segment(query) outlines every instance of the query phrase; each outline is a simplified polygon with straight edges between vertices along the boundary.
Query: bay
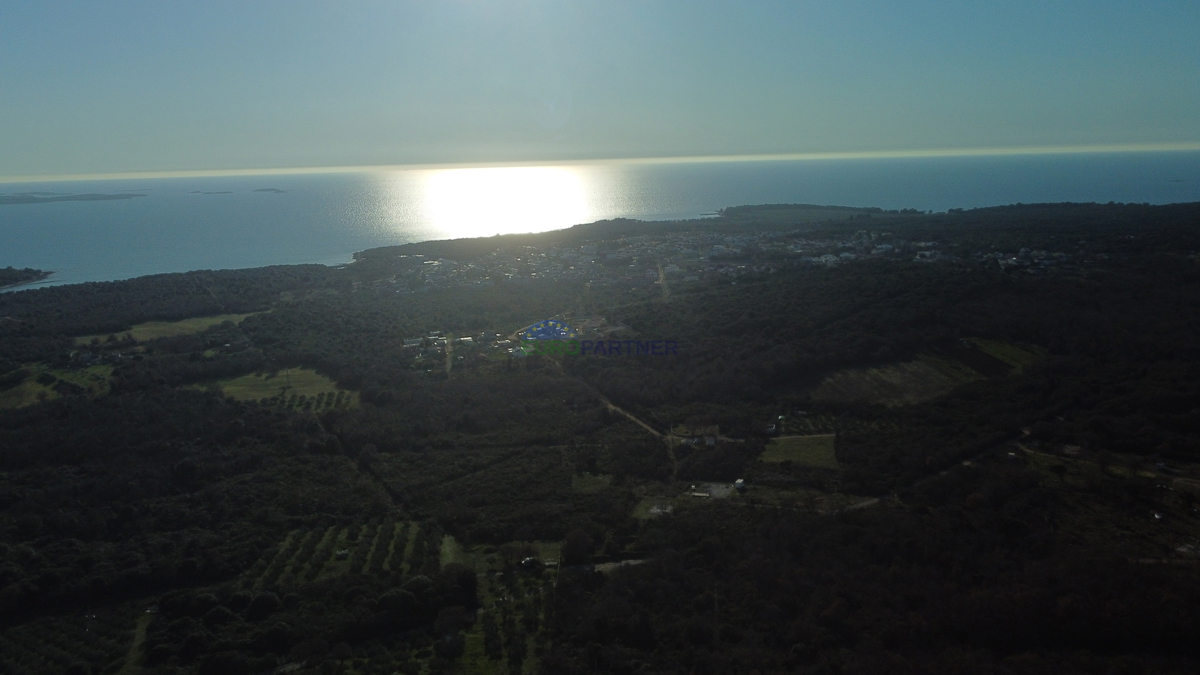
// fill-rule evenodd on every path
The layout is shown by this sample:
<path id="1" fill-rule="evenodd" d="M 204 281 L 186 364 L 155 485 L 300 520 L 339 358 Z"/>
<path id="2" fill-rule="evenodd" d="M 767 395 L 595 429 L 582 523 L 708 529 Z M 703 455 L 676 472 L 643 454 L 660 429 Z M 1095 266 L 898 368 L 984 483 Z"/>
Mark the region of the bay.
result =
<path id="1" fill-rule="evenodd" d="M 772 203 L 806 203 L 939 211 L 1025 202 L 1109 202 L 1164 203 L 1200 201 L 1200 152 L 1166 152 L 887 159 L 860 159 L 649 164 L 589 164 L 502 168 L 377 170 L 341 173 L 0 184 L 0 196 L 58 198 L 80 194 L 141 195 L 127 199 L 39 201 L 35 203 L 0 203 L 0 266 L 31 267 L 55 271 L 42 285 L 114 280 L 158 273 L 302 263 L 343 264 L 358 250 L 416 241 L 551 230 L 607 218 L 670 220 L 700 217 L 727 206 Z"/>

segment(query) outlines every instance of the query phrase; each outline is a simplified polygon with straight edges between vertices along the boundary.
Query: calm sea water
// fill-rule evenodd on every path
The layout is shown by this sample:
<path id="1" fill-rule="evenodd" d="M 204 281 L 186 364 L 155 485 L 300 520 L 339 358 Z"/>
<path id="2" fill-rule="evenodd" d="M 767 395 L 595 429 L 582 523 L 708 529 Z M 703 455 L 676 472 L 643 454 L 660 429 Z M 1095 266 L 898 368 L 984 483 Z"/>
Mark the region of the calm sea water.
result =
<path id="1" fill-rule="evenodd" d="M 337 264 L 349 261 L 353 252 L 367 248 L 425 240 L 549 230 L 611 217 L 663 220 L 697 217 L 726 206 L 767 203 L 807 203 L 940 210 L 1022 202 L 1105 201 L 1162 203 L 1200 201 L 1200 152 L 1169 153 L 814 161 L 399 171 L 345 174 L 0 184 L 0 195 L 32 192 L 65 194 L 134 192 L 146 196 L 123 200 L 0 205 L 0 264 L 54 270 L 50 283 L 114 280 L 155 273 L 299 263 Z"/>

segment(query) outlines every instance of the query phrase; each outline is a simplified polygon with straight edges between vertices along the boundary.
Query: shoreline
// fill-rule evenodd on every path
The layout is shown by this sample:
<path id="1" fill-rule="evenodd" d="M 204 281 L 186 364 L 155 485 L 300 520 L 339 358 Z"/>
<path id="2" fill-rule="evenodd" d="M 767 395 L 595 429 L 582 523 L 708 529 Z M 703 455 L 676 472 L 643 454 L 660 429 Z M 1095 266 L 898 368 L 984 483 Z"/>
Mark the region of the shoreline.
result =
<path id="1" fill-rule="evenodd" d="M 9 284 L 0 285 L 0 292 L 5 292 L 17 289 L 23 286 L 31 285 L 43 281 L 57 273 L 54 271 L 41 271 L 39 276 L 35 278 L 24 280 Z"/>
<path id="2" fill-rule="evenodd" d="M 84 280 L 51 280 L 46 287 L 95 283 L 119 283 L 151 276 L 260 269 L 268 267 L 318 265 L 334 269 L 348 268 L 360 262 L 366 254 L 375 251 L 445 245 L 473 241 L 572 236 L 606 236 L 618 233 L 602 231 L 608 226 L 632 226 L 636 229 L 651 227 L 677 228 L 688 225 L 710 227 L 728 218 L 732 226 L 752 224 L 770 229 L 780 225 L 767 220 L 736 223 L 736 217 L 754 212 L 767 213 L 795 208 L 799 210 L 829 212 L 861 212 L 883 217 L 892 216 L 946 215 L 946 212 L 910 213 L 905 210 L 850 206 L 807 204 L 746 204 L 704 213 L 688 218 L 660 220 L 643 220 L 632 218 L 605 219 L 537 232 L 466 236 L 444 239 L 432 239 L 380 245 L 325 258 L 326 262 L 298 261 L 241 267 L 199 268 L 147 273 L 111 278 Z M 1066 205 L 1084 207 L 1107 206 L 1099 202 L 1072 202 L 1068 201 L 1007 204 L 975 207 L 970 211 L 1011 208 Z M 59 273 L 55 271 L 44 271 L 36 278 L 0 286 L 0 293 L 6 293 L 36 285 Z M 841 219 L 815 219 L 794 223 L 798 225 L 827 225 L 838 222 L 844 225 L 850 223 Z M 1182 201 L 1151 205 L 1155 207 L 1181 206 L 1198 202 Z M 1141 206 L 1141 204 L 1121 202 L 1117 205 Z M 952 209 L 952 213 L 963 209 Z"/>

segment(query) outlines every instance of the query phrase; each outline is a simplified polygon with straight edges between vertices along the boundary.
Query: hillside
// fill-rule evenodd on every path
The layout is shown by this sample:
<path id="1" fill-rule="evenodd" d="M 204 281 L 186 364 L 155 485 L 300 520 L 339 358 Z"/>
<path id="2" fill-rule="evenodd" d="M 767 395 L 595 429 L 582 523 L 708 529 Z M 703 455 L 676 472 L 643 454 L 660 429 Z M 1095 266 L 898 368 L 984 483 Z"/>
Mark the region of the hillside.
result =
<path id="1" fill-rule="evenodd" d="M 0 671 L 16 673 L 330 673 L 1111 672 L 1190 672 L 1196 670 L 1200 555 L 1200 205 L 1054 204 L 931 214 L 792 205 L 728 209 L 715 219 L 665 224 L 616 221 L 538 235 L 416 244 L 361 252 L 342 269 L 313 265 L 170 275 L 0 294 L 0 608 Z M 529 355 L 509 336 L 550 317 L 572 326 L 581 345 Z"/>

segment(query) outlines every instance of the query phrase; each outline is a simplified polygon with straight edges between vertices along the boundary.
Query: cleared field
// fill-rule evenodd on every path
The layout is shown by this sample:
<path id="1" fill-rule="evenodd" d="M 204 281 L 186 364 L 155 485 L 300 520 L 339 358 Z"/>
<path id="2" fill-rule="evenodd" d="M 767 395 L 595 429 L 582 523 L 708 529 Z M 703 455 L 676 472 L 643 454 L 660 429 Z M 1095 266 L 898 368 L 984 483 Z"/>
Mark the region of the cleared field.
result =
<path id="1" fill-rule="evenodd" d="M 1019 372 L 1036 362 L 1041 358 L 1040 354 L 1029 348 L 1021 348 L 1005 342 L 975 338 L 971 338 L 967 340 L 985 353 L 1011 366 L 1015 372 Z"/>
<path id="2" fill-rule="evenodd" d="M 773 439 L 760 457 L 761 461 L 772 463 L 778 463 L 789 461 L 801 466 L 826 469 L 835 469 L 839 467 L 835 455 L 833 434 L 779 438 Z"/>
<path id="3" fill-rule="evenodd" d="M 46 400 L 53 400 L 63 396 L 58 389 L 78 390 L 73 388 L 85 390 L 89 395 L 103 395 L 109 392 L 112 367 L 108 365 L 98 365 L 85 368 L 71 369 L 50 369 L 43 366 L 26 367 L 28 373 L 23 381 L 16 385 L 0 392 L 0 409 L 25 407 Z"/>
<path id="4" fill-rule="evenodd" d="M 227 396 L 240 400 L 251 400 L 270 405 L 281 405 L 306 408 L 352 407 L 358 404 L 357 393 L 342 389 L 332 380 L 309 369 L 298 368 L 272 373 L 254 373 L 213 383 Z M 212 385 L 196 385 L 201 389 Z"/>
<path id="5" fill-rule="evenodd" d="M 812 397 L 816 400 L 844 402 L 859 401 L 895 406 L 915 403 L 931 399 L 946 393 L 959 386 L 984 378 L 979 373 L 956 361 L 929 356 L 921 356 L 913 360 L 875 368 L 853 368 L 840 371 L 825 378 L 812 392 Z"/>
<path id="6" fill-rule="evenodd" d="M 639 502 L 633 510 L 632 515 L 635 519 L 646 520 L 670 514 L 674 511 L 674 499 L 670 497 L 646 497 Z"/>
<path id="7" fill-rule="evenodd" d="M 227 314 L 204 317 L 196 317 L 173 322 L 154 321 L 136 325 L 129 330 L 115 335 L 118 339 L 127 334 L 139 342 L 159 338 L 201 333 L 213 326 L 229 321 L 238 324 L 247 317 L 259 312 L 240 314 Z M 108 339 L 108 335 L 89 335 L 75 338 L 75 344 L 90 344 L 94 339 L 103 342 Z"/>
<path id="8" fill-rule="evenodd" d="M 472 563 L 472 557 L 452 535 L 444 535 L 441 543 L 440 552 L 440 563 L 442 567 L 452 564 L 460 564 L 470 567 Z"/>
<path id="9" fill-rule="evenodd" d="M 542 560 L 559 560 L 561 556 L 561 542 L 556 542 L 534 541 L 533 545 L 537 551 L 538 557 Z"/>
<path id="10" fill-rule="evenodd" d="M 572 475 L 572 490 L 577 493 L 592 494 L 600 492 L 607 488 L 610 484 L 612 479 L 612 475 L 603 474 L 595 475 L 586 472 L 581 474 Z"/>
<path id="11" fill-rule="evenodd" d="M 465 636 L 463 654 L 460 661 L 462 672 L 474 675 L 502 675 L 508 673 L 507 663 L 499 658 L 494 659 L 487 657 L 485 645 L 485 638 L 482 628 L 475 625 Z"/>

